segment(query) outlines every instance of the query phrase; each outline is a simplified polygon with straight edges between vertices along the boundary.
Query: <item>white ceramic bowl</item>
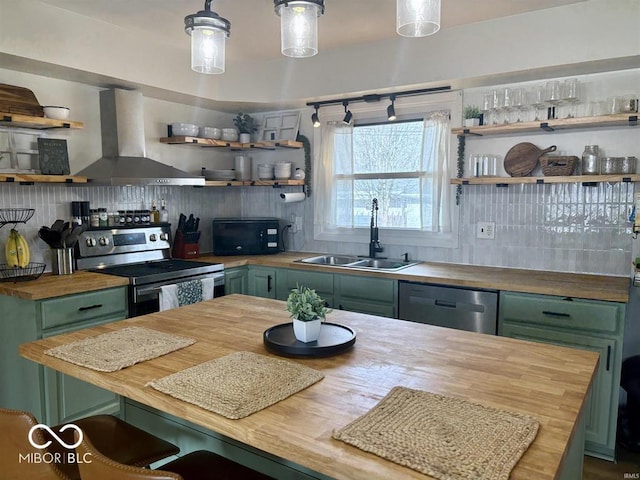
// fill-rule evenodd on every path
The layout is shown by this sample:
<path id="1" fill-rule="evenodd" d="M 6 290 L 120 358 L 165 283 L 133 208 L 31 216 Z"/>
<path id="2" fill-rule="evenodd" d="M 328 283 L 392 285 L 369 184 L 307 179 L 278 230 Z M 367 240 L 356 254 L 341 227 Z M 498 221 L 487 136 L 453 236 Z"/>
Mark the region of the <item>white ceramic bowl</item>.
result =
<path id="1" fill-rule="evenodd" d="M 235 128 L 223 128 L 221 134 L 221 139 L 225 141 L 237 141 L 239 137 L 238 132 Z"/>
<path id="2" fill-rule="evenodd" d="M 45 116 L 48 118 L 62 120 L 69 118 L 70 109 L 66 107 L 56 106 L 44 106 L 43 108 Z"/>
<path id="3" fill-rule="evenodd" d="M 220 139 L 221 137 L 221 130 L 220 128 L 210 127 L 200 127 L 198 136 L 202 138 Z"/>
<path id="4" fill-rule="evenodd" d="M 199 128 L 197 125 L 185 123 L 177 122 L 171 124 L 172 130 L 172 136 L 197 136 L 199 132 Z"/>

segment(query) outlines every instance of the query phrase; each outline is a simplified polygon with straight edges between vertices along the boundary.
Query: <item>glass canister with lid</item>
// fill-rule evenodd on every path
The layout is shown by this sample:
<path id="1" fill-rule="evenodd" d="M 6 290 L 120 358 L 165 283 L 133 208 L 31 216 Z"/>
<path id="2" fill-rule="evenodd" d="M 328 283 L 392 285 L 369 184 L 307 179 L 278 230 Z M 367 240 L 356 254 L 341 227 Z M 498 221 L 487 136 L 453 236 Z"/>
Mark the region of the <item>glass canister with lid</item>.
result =
<path id="1" fill-rule="evenodd" d="M 600 162 L 599 149 L 598 145 L 586 145 L 584 151 L 582 155 L 581 164 L 581 170 L 583 175 L 596 175 L 600 173 Z"/>

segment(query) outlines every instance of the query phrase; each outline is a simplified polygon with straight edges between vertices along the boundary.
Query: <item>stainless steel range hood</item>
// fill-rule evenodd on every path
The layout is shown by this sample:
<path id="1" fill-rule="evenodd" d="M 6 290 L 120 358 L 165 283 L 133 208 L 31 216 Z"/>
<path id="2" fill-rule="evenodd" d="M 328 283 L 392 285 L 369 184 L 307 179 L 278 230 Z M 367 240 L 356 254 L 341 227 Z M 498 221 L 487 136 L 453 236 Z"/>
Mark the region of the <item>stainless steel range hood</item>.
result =
<path id="1" fill-rule="evenodd" d="M 100 108 L 103 157 L 79 172 L 78 175 L 87 177 L 90 182 L 109 185 L 181 185 L 204 186 L 204 177 L 194 175 L 146 157 L 145 148 L 143 98 L 141 92 L 116 89 L 100 91 Z"/>

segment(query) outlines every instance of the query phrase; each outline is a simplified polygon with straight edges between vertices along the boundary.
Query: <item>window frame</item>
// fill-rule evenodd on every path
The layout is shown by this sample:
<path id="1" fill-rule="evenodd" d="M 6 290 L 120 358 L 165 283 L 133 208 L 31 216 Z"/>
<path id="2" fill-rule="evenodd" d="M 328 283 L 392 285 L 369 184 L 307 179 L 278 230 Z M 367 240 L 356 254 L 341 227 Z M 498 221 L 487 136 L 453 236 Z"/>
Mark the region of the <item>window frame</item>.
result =
<path id="1" fill-rule="evenodd" d="M 458 248 L 459 213 L 455 200 L 455 186 L 449 185 L 451 216 L 451 232 L 432 232 L 421 230 L 390 228 L 380 228 L 380 239 L 383 244 L 424 247 Z M 395 102 L 395 106 L 399 121 L 422 118 L 429 113 L 446 110 L 450 111 L 451 125 L 462 125 L 462 91 L 451 91 L 447 92 L 398 98 Z M 369 228 L 359 227 L 348 228 L 344 227 L 329 228 L 314 221 L 314 239 L 320 241 L 369 243 Z M 348 106 L 357 124 L 363 125 L 388 122 L 386 115 L 387 101 L 383 100 L 379 102 L 358 102 Z M 321 122 L 339 122 L 344 116 L 344 106 L 323 107 L 320 111 Z M 452 178 L 457 174 L 456 150 L 457 146 L 456 137 L 450 134 L 448 175 Z M 314 159 L 321 159 L 322 129 L 314 129 Z M 318 193 L 317 184 L 314 189 Z"/>

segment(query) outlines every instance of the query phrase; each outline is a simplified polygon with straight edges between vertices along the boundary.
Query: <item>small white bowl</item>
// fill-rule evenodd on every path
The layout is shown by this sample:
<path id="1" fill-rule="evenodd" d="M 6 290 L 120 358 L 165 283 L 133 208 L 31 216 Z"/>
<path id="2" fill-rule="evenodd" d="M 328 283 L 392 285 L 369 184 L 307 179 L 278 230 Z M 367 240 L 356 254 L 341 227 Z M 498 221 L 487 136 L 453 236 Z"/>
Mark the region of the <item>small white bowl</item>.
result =
<path id="1" fill-rule="evenodd" d="M 200 127 L 199 130 L 199 137 L 203 138 L 220 139 L 221 137 L 221 130 L 220 128 L 210 127 Z"/>
<path id="2" fill-rule="evenodd" d="M 199 128 L 197 125 L 185 123 L 177 122 L 171 124 L 172 130 L 172 136 L 197 136 L 199 132 Z"/>
<path id="3" fill-rule="evenodd" d="M 44 106 L 43 108 L 45 116 L 52 119 L 64 120 L 69 117 L 70 109 L 66 107 L 56 106 Z"/>
<path id="4" fill-rule="evenodd" d="M 221 133 L 221 139 L 225 141 L 237 141 L 239 137 L 238 132 L 235 128 L 223 128 Z"/>

